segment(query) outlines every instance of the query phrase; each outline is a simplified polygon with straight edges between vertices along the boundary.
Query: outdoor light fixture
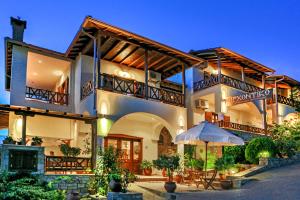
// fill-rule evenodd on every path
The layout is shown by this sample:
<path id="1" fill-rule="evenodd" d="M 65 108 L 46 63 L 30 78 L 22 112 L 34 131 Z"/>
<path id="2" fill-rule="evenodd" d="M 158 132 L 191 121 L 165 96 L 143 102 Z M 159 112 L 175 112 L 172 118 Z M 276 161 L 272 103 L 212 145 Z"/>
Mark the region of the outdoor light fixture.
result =
<path id="1" fill-rule="evenodd" d="M 56 76 L 60 76 L 64 73 L 63 72 L 59 70 L 55 70 L 54 72 L 53 70 L 53 74 Z"/>
<path id="2" fill-rule="evenodd" d="M 217 75 L 218 74 L 218 70 L 214 70 L 214 68 L 211 72 L 212 74 Z"/>
<path id="3" fill-rule="evenodd" d="M 130 74 L 128 72 L 124 71 L 121 71 L 121 69 L 118 73 L 119 76 L 126 78 L 131 78 Z"/>

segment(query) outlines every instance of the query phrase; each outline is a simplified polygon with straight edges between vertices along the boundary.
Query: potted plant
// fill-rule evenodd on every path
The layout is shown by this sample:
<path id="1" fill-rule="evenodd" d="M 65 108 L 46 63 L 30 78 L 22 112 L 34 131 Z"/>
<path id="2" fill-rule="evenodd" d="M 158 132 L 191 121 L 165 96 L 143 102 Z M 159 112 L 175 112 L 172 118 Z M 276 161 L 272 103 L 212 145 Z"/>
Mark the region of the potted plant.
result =
<path id="1" fill-rule="evenodd" d="M 228 155 L 224 155 L 223 157 L 217 159 L 215 163 L 215 168 L 219 173 L 220 180 L 220 184 L 223 189 L 230 189 L 232 186 L 232 181 L 230 180 L 226 180 L 226 176 L 228 169 L 234 165 L 234 158 L 232 156 Z"/>
<path id="2" fill-rule="evenodd" d="M 152 169 L 153 165 L 150 161 L 144 160 L 143 160 L 140 166 L 143 171 L 144 175 L 149 176 L 153 175 L 152 174 Z"/>
<path id="3" fill-rule="evenodd" d="M 42 146 L 40 145 L 44 142 L 43 141 L 41 137 L 36 136 L 32 138 L 32 140 L 31 145 L 34 146 Z"/>
<path id="4" fill-rule="evenodd" d="M 120 192 L 122 191 L 121 176 L 118 174 L 110 174 L 109 177 L 109 187 L 112 192 Z"/>
<path id="5" fill-rule="evenodd" d="M 16 144 L 16 141 L 10 136 L 6 136 L 4 140 L 3 139 L 3 144 Z"/>
<path id="6" fill-rule="evenodd" d="M 180 160 L 179 156 L 169 156 L 171 157 L 166 156 L 162 155 L 164 156 L 161 156 L 156 160 L 153 161 L 154 166 L 159 170 L 166 169 L 168 178 L 168 179 L 167 183 L 166 181 L 164 187 L 168 193 L 173 193 L 176 189 L 176 183 L 172 181 L 173 171 L 177 169 L 178 169 Z"/>

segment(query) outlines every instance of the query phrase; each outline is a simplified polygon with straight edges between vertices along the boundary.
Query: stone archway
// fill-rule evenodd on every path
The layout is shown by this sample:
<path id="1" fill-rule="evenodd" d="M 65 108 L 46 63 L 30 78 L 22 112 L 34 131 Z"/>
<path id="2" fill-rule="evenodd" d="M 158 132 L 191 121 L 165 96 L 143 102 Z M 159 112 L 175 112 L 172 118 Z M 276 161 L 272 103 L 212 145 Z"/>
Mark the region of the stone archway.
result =
<path id="1" fill-rule="evenodd" d="M 158 144 L 158 157 L 162 155 L 169 155 L 167 156 L 173 155 L 177 153 L 177 145 L 172 142 L 173 140 L 173 139 L 170 133 L 167 128 L 163 127 L 161 130 L 159 137 Z"/>

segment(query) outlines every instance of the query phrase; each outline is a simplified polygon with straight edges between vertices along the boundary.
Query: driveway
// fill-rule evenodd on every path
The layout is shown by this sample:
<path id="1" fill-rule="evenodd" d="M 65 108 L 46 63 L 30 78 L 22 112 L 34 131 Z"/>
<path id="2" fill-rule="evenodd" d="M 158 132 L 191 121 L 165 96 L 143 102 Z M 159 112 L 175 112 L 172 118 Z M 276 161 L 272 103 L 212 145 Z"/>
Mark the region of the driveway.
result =
<path id="1" fill-rule="evenodd" d="M 223 191 L 205 191 L 194 193 L 185 193 L 179 194 L 177 199 L 182 200 L 197 200 L 201 199 L 210 200 L 300 200 L 300 164 L 296 164 L 289 166 L 271 170 L 252 177 L 258 180 L 252 181 L 243 186 L 242 189 Z"/>

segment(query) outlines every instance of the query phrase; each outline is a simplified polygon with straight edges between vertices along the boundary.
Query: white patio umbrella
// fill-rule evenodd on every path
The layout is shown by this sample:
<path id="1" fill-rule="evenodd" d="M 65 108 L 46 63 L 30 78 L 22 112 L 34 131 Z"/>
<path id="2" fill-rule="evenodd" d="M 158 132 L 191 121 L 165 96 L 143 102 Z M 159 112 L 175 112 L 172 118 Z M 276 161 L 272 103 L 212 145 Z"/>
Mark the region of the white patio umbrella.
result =
<path id="1" fill-rule="evenodd" d="M 208 143 L 212 143 L 213 146 L 225 146 L 240 145 L 244 145 L 244 141 L 239 137 L 238 137 L 231 133 L 213 124 L 206 121 L 203 121 L 198 125 L 176 136 L 175 141 L 175 143 L 180 144 L 192 144 L 194 145 L 201 144 L 205 143 L 205 174 L 206 176 L 207 166 L 207 149 Z"/>

